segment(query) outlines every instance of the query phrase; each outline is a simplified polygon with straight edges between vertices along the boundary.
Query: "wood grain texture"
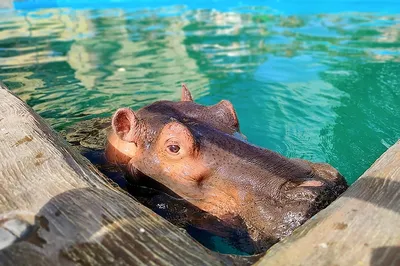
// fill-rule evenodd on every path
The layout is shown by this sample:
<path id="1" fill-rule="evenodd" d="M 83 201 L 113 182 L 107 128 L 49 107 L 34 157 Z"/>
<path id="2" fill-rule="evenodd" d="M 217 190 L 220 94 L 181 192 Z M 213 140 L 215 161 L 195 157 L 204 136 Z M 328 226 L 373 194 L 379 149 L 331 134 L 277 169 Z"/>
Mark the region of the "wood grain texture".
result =
<path id="1" fill-rule="evenodd" d="M 386 152 L 339 198 L 325 209 L 320 212 L 298 229 L 288 238 L 272 247 L 267 253 L 256 265 L 260 266 L 273 265 L 311 265 L 315 266 L 324 265 L 356 266 L 368 265 L 375 266 L 379 265 L 392 266 L 400 266 L 400 140 Z"/>
<path id="2" fill-rule="evenodd" d="M 0 240 L 3 235 L 8 239 L 13 235 L 19 240 L 10 245 L 0 246 L 0 265 L 207 265 L 250 264 L 251 258 L 238 259 L 233 256 L 221 257 L 203 247 L 185 233 L 137 202 L 128 195 L 108 183 L 104 177 L 86 160 L 74 151 L 30 108 L 0 83 L 0 232 Z"/>

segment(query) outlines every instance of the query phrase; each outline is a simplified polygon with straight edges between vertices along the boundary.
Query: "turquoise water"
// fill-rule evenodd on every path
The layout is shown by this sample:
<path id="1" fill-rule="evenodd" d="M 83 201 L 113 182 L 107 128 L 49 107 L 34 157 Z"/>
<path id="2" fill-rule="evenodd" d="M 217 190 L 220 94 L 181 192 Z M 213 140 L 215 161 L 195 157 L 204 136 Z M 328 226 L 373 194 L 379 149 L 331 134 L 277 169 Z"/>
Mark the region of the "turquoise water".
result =
<path id="1" fill-rule="evenodd" d="M 400 138 L 400 6 L 394 1 L 302 1 L 251 1 L 247 3 L 231 1 L 191 1 L 189 5 L 178 1 L 137 1 L 134 5 L 128 1 L 96 1 L 96 5 L 87 1 L 42 1 L 10 2 L 9 8 L 0 10 L 0 79 L 59 131 L 80 120 L 110 116 L 118 107 L 127 106 L 137 109 L 156 100 L 179 100 L 181 82 L 187 82 L 197 102 L 209 105 L 224 99 L 232 101 L 239 116 L 241 129 L 251 142 L 289 156 L 330 163 L 341 171 L 350 183 L 356 180 L 386 149 Z"/>
<path id="2" fill-rule="evenodd" d="M 179 96 L 179 83 L 186 82 L 191 89 L 197 102 L 209 105 L 224 99 L 232 101 L 239 116 L 242 132 L 254 143 L 289 156 L 327 162 L 338 168 L 352 183 L 391 145 L 400 137 L 400 89 L 400 12 L 395 1 L 367 1 L 362 6 L 355 1 L 326 1 L 324 5 L 314 1 L 271 1 L 271 6 L 261 6 L 261 1 L 251 1 L 247 5 L 230 1 L 218 1 L 207 3 L 196 1 L 185 5 L 175 1 L 138 1 L 135 6 L 127 1 L 99 1 L 95 7 L 84 1 L 42 1 L 15 2 L 13 8 L 1 10 L 0 31 L 0 78 L 14 91 L 58 130 L 81 120 L 99 116 L 110 116 L 116 108 L 123 106 L 138 108 L 160 99 L 177 100 Z"/>

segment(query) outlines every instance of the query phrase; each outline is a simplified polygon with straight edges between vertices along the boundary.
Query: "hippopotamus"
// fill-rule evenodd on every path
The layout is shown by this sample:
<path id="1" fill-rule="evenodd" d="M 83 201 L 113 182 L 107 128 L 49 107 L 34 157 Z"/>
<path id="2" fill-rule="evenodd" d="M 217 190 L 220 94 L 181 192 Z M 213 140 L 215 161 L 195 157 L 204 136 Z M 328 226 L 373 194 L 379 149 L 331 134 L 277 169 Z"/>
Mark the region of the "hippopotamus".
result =
<path id="1" fill-rule="evenodd" d="M 212 106 L 206 106 L 195 103 L 188 88 L 183 84 L 181 101 L 157 101 L 136 111 L 126 107 L 118 109 L 112 117 L 112 130 L 108 137 L 105 153 L 108 161 L 122 166 L 133 176 L 148 176 L 166 187 L 193 205 L 230 225 L 247 230 L 258 251 L 265 250 L 278 241 L 291 234 L 293 230 L 299 226 L 338 197 L 348 187 L 345 178 L 331 165 L 324 163 L 316 163 L 296 158 L 288 158 L 274 151 L 259 147 L 250 143 L 240 133 L 238 117 L 232 104 L 226 99 Z"/>

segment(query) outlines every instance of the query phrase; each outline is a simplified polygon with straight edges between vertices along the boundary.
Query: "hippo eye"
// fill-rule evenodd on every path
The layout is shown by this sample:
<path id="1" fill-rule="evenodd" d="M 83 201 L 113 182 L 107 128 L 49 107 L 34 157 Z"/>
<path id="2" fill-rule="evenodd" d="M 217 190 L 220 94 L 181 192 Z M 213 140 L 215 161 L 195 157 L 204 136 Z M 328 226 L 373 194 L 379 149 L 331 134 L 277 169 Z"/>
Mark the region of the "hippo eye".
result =
<path id="1" fill-rule="evenodd" d="M 174 154 L 178 153 L 180 149 L 181 148 L 177 145 L 170 145 L 166 148 L 168 148 L 168 151 Z"/>

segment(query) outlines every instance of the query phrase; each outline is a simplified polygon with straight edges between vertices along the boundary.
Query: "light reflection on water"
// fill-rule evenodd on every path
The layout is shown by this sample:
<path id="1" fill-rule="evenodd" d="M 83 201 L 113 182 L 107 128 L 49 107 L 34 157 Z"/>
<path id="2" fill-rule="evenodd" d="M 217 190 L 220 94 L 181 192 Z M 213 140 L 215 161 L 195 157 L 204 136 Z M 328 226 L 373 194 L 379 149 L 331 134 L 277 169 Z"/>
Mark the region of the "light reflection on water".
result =
<path id="1" fill-rule="evenodd" d="M 308 15 L 293 8 L 288 16 L 275 8 L 252 6 L 220 9 L 206 8 L 188 8 L 183 5 L 154 8 L 122 8 L 86 9 L 58 8 L 20 11 L 16 10 L 1 11 L 0 28 L 0 78 L 15 92 L 59 131 L 78 121 L 100 116 L 109 116 L 118 108 L 124 106 L 138 108 L 160 99 L 179 100 L 180 83 L 186 81 L 198 103 L 213 104 L 224 98 L 232 101 L 238 113 L 242 131 L 251 142 L 282 153 L 287 156 L 327 162 L 337 167 L 351 183 L 369 167 L 374 160 L 400 137 L 400 63 L 400 17 L 396 15 L 385 15 L 374 13 L 347 13 L 325 14 L 321 12 Z M 199 238 L 215 251 L 239 253 L 220 239 L 206 238 L 201 231 Z"/>
<path id="2" fill-rule="evenodd" d="M 399 15 L 382 15 L 371 13 L 357 13 L 282 15 L 274 9 L 253 7 L 235 8 L 230 11 L 219 11 L 215 9 L 189 9 L 182 5 L 150 9 L 91 9 L 77 10 L 69 8 L 42 9 L 31 11 L 3 11 L 0 23 L 0 79 L 59 130 L 78 121 L 98 116 L 110 116 L 115 109 L 122 106 L 137 108 L 159 99 L 178 100 L 180 82 L 187 82 L 196 100 L 203 104 L 213 104 L 222 99 L 232 100 L 238 112 L 242 131 L 251 142 L 277 151 L 289 156 L 330 163 L 336 167 L 352 182 L 390 145 L 400 137 L 399 121 L 400 83 L 399 73 L 400 19 Z"/>

